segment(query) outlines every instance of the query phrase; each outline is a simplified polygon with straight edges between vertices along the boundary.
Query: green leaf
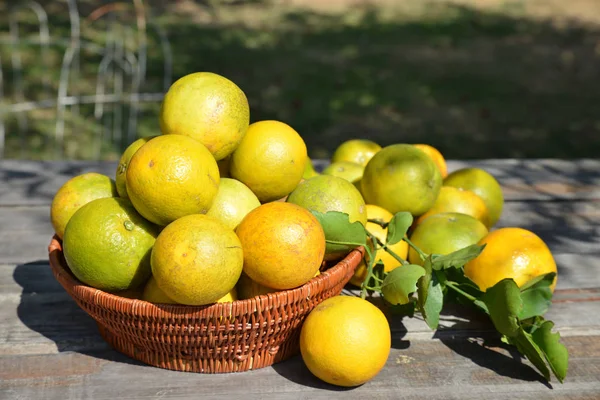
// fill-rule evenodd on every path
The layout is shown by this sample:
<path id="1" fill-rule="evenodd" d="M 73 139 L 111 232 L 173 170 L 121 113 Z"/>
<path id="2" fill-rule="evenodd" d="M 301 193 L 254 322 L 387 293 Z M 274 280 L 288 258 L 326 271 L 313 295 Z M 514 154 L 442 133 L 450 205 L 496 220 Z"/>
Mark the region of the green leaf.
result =
<path id="1" fill-rule="evenodd" d="M 524 285 L 525 289 L 521 288 L 521 297 L 523 304 L 523 308 L 519 316 L 521 320 L 544 315 L 547 311 L 551 304 L 552 294 L 550 287 L 553 282 L 556 275 L 555 273 L 550 273 L 545 275 L 535 278 L 533 283 Z"/>
<path id="2" fill-rule="evenodd" d="M 468 262 L 479 256 L 485 247 L 485 245 L 479 245 L 475 244 L 459 250 L 446 255 L 441 255 L 434 258 L 432 266 L 433 270 L 438 270 L 452 268 L 459 268 L 463 266 Z"/>
<path id="3" fill-rule="evenodd" d="M 542 374 L 548 382 L 550 378 L 550 372 L 544 360 L 544 356 L 542 351 L 534 341 L 531 335 L 527 333 L 522 328 L 517 331 L 516 336 L 507 338 L 509 343 L 515 345 L 521 354 L 525 355 L 530 361 Z"/>
<path id="4" fill-rule="evenodd" d="M 421 313 L 425 321 L 432 330 L 438 328 L 440 313 L 442 309 L 444 300 L 443 295 L 442 287 L 438 281 L 435 273 L 431 275 L 428 286 L 427 296 L 421 308 Z"/>
<path id="5" fill-rule="evenodd" d="M 410 212 L 397 212 L 392 218 L 388 224 L 388 230 L 386 240 L 386 244 L 392 245 L 401 241 L 405 236 L 408 230 L 413 222 L 413 218 Z"/>
<path id="6" fill-rule="evenodd" d="M 387 307 L 393 315 L 405 316 L 410 318 L 414 317 L 415 306 L 415 302 L 413 301 L 408 302 L 410 303 L 404 304 L 400 304 L 392 305 L 388 303 Z"/>
<path id="7" fill-rule="evenodd" d="M 537 285 L 542 281 L 549 281 L 549 282 L 548 286 L 552 284 L 556 275 L 556 273 L 555 272 L 551 272 L 546 274 L 540 275 L 531 279 L 521 286 L 521 291 L 524 291 L 532 287 Z"/>
<path id="8" fill-rule="evenodd" d="M 552 321 L 545 321 L 531 336 L 534 342 L 543 353 L 552 371 L 559 381 L 562 383 L 566 376 L 568 365 L 568 352 L 565 346 L 559 342 L 560 338 L 560 334 L 551 332 L 554 325 Z"/>
<path id="9" fill-rule="evenodd" d="M 325 233 L 326 243 L 326 254 L 334 254 L 342 256 L 348 253 L 353 249 L 359 246 L 366 246 L 367 240 L 367 234 L 363 225 L 358 220 L 350 224 L 348 214 L 336 211 L 330 211 L 323 213 L 314 210 L 310 210 L 313 215 L 318 219 Z"/>
<path id="10" fill-rule="evenodd" d="M 523 306 L 520 295 L 520 291 L 513 279 L 503 279 L 485 292 L 481 298 L 487 307 L 493 323 L 496 328 L 500 333 L 509 337 L 515 336 L 518 332 L 520 328 L 518 315 L 521 313 Z"/>
<path id="11" fill-rule="evenodd" d="M 384 298 L 392 305 L 401 304 L 407 304 L 410 300 L 410 295 L 416 291 L 417 289 L 416 285 L 419 278 L 425 274 L 425 271 L 420 265 L 409 264 L 393 269 L 386 277 L 383 282 L 381 287 Z"/>

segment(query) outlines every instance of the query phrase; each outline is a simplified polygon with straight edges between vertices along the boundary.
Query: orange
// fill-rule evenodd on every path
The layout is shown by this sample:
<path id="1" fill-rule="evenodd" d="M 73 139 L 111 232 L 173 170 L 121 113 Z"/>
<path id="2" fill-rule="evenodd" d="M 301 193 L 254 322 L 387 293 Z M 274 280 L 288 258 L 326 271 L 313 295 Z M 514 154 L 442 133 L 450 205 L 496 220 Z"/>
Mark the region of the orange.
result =
<path id="1" fill-rule="evenodd" d="M 486 246 L 482 253 L 475 259 L 466 264 L 464 268 L 465 275 L 478 285 L 483 292 L 501 280 L 507 278 L 512 278 L 519 287 L 538 276 L 557 271 L 556 263 L 547 245 L 533 232 L 520 228 L 511 227 L 494 230 L 478 242 Z M 557 281 L 556 277 L 550 289 L 554 290 Z"/>
<path id="2" fill-rule="evenodd" d="M 262 285 L 276 289 L 288 289 L 297 287 L 305 283 L 312 278 L 319 269 L 323 259 L 325 248 L 325 235 L 319 222 L 308 210 L 293 204 L 281 202 L 274 202 L 264 204 L 250 212 L 242 221 L 236 230 L 242 245 L 244 261 L 243 271 L 253 280 Z"/>
<path id="3" fill-rule="evenodd" d="M 243 261 L 243 253 L 240 241 L 233 231 L 212 217 L 200 214 L 195 214 L 180 218 L 165 227 L 157 238 L 151 256 L 152 273 L 160 289 L 169 297 L 178 303 L 190 305 L 203 305 L 213 303 L 217 301 L 233 289 L 239 278 L 242 271 Z"/>
<path id="4" fill-rule="evenodd" d="M 244 92 L 234 83 L 225 77 L 209 72 L 197 72 L 185 76 L 177 80 L 168 90 L 163 100 L 160 112 L 160 126 L 163 134 L 175 134 L 189 136 L 197 140 L 207 147 L 216 160 L 220 160 L 232 153 L 239 144 L 247 130 L 249 123 L 249 104 Z"/>
<path id="5" fill-rule="evenodd" d="M 364 169 L 364 166 L 356 163 L 344 161 L 340 161 L 329 164 L 323 171 L 323 174 L 328 175 L 337 176 L 347 180 L 352 183 L 359 181 L 362 177 Z"/>
<path id="6" fill-rule="evenodd" d="M 455 212 L 469 215 L 481 221 L 485 225 L 489 227 L 489 214 L 484 201 L 474 193 L 468 190 L 464 190 L 449 186 L 443 186 L 440 190 L 439 194 L 432 208 L 416 220 L 417 225 L 426 218 L 431 215 L 447 212 Z"/>
<path id="7" fill-rule="evenodd" d="M 299 205 L 309 210 L 324 213 L 331 211 L 336 211 L 348 214 L 350 223 L 357 221 L 364 225 L 367 223 L 367 215 L 365 203 L 360 193 L 353 184 L 342 178 L 324 174 L 309 179 L 301 183 L 288 197 L 287 202 Z M 327 245 L 325 258 L 328 260 L 338 259 L 344 256 L 352 248 L 329 243 Z M 327 227 L 323 227 L 327 231 Z"/>
<path id="8" fill-rule="evenodd" d="M 218 191 L 220 178 L 217 163 L 205 146 L 190 137 L 179 135 L 163 135 L 149 141 L 137 150 L 131 159 L 127 171 L 127 189 L 130 199 L 137 210 L 150 221 L 163 226 L 181 217 L 192 214 L 204 214 L 209 210 Z"/>
<path id="9" fill-rule="evenodd" d="M 75 276 L 84 283 L 95 288 L 108 291 L 120 291 L 138 287 L 150 277 L 150 265 L 149 258 L 158 231 L 157 227 L 142 218 L 127 199 L 117 198 L 101 198 L 93 201 L 80 208 L 73 216 L 66 226 L 63 243 L 64 256 L 69 267 Z"/>
<path id="10" fill-rule="evenodd" d="M 230 165 L 230 176 L 242 182 L 251 189 L 262 203 L 273 201 L 288 195 L 298 184 L 302 178 L 307 160 L 307 150 L 304 141 L 294 129 L 285 123 L 277 121 L 261 121 L 252 124 L 238 147 L 233 153 Z"/>
<path id="11" fill-rule="evenodd" d="M 107 176 L 96 173 L 84 173 L 84 174 L 73 177 L 60 187 L 53 199 L 50 211 L 51 222 L 56 233 L 59 238 L 63 238 L 66 225 L 70 219 L 78 209 L 95 199 L 119 196 L 114 181 Z"/>
<path id="12" fill-rule="evenodd" d="M 384 208 L 394 214 L 400 211 L 407 211 L 416 216 L 422 215 L 432 207 L 438 195 L 442 182 L 441 174 L 435 164 L 427 154 L 411 145 L 405 144 L 396 144 L 387 147 L 376 153 L 366 166 L 361 183 L 361 192 L 366 202 L 370 204 L 374 204 Z"/>
<path id="13" fill-rule="evenodd" d="M 242 273 L 238 282 L 236 286 L 238 296 L 240 300 L 253 298 L 253 297 L 270 293 L 276 292 L 277 290 L 260 284 L 256 282 L 249 277 L 244 273 Z"/>
<path id="14" fill-rule="evenodd" d="M 412 145 L 423 151 L 432 159 L 438 168 L 441 174 L 442 178 L 444 178 L 448 175 L 446 161 L 442 154 L 435 147 L 425 144 L 415 144 Z"/>
<path id="15" fill-rule="evenodd" d="M 470 190 L 480 197 L 485 203 L 489 213 L 489 222 L 488 226 L 494 226 L 500 218 L 503 207 L 504 201 L 502 190 L 500 185 L 496 179 L 490 174 L 484 170 L 477 168 L 465 168 L 453 172 L 444 179 L 443 186 L 450 186 L 466 190 Z"/>
<path id="16" fill-rule="evenodd" d="M 369 161 L 381 148 L 381 146 L 372 141 L 364 139 L 352 139 L 342 143 L 335 151 L 332 157 L 332 163 L 343 161 L 356 163 L 364 167 Z"/>
<path id="17" fill-rule="evenodd" d="M 178 304 L 178 303 L 165 294 L 159 287 L 154 277 L 151 277 L 146 284 L 143 291 L 141 298 L 143 300 L 154 303 L 171 304 Z"/>
<path id="18" fill-rule="evenodd" d="M 387 223 L 392 219 L 393 215 L 388 211 L 378 206 L 366 204 L 367 215 L 369 220 L 378 220 Z M 381 260 L 384 265 L 384 271 L 389 272 L 402 264 L 382 248 L 377 250 L 375 257 L 376 261 Z M 382 228 L 379 224 L 372 222 L 367 222 L 366 229 L 376 237 L 383 243 L 386 243 L 387 232 L 387 228 Z M 364 259 L 359 265 L 350 281 L 351 284 L 361 287 L 362 282 L 366 279 L 367 270 Z M 395 244 L 388 246 L 392 251 L 406 261 L 408 253 L 408 244 L 403 240 Z"/>
<path id="19" fill-rule="evenodd" d="M 119 196 L 120 197 L 128 199 L 128 196 L 126 186 L 126 175 L 127 167 L 129 163 L 131 158 L 136 151 L 155 136 L 151 136 L 138 139 L 129 145 L 122 155 L 118 164 L 116 172 L 116 179 L 115 179 L 117 191 Z"/>
<path id="20" fill-rule="evenodd" d="M 324 381 L 334 385 L 349 387 L 360 385 L 374 378 L 384 366 L 389 356 L 391 345 L 391 336 L 389 324 L 384 314 L 376 307 L 367 301 L 357 297 L 345 296 L 335 296 L 324 301 L 313 309 L 306 319 L 302 327 L 300 337 L 300 349 L 303 360 L 310 371 L 317 377 Z"/>
<path id="21" fill-rule="evenodd" d="M 457 213 L 441 213 L 430 216 L 417 225 L 409 239 L 421 250 L 426 254 L 436 254 L 445 255 L 471 245 L 475 244 L 486 235 L 488 231 L 484 224 L 469 215 Z M 411 247 L 408 254 L 409 263 L 422 265 L 423 263 L 416 251 Z"/>
<path id="22" fill-rule="evenodd" d="M 239 181 L 229 178 L 222 178 L 220 181 L 219 190 L 213 202 L 213 204 L 206 215 L 210 216 L 222 222 L 227 227 L 234 230 L 245 216 L 252 210 L 260 206 L 260 202 L 256 196 L 249 188 Z"/>

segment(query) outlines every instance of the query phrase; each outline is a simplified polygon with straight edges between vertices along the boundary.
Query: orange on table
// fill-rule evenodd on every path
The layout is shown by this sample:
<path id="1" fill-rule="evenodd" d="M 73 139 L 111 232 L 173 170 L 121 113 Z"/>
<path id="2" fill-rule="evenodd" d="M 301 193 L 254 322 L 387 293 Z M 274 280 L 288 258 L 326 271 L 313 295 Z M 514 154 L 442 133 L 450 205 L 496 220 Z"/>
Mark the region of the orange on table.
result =
<path id="1" fill-rule="evenodd" d="M 430 216 L 417 225 L 409 239 L 422 251 L 426 254 L 438 254 L 445 255 L 476 243 L 489 233 L 486 226 L 478 220 L 469 215 L 457 213 L 441 213 Z M 417 252 L 411 247 L 408 254 L 408 258 L 411 264 L 423 265 L 423 260 L 421 260 Z"/>
<path id="2" fill-rule="evenodd" d="M 250 125 L 244 137 L 232 155 L 230 165 L 230 173 L 231 177 L 241 181 L 253 191 L 262 203 L 273 201 L 288 195 L 299 183 L 304 173 L 307 160 L 307 151 L 305 143 L 298 133 L 292 127 L 282 122 L 269 120 L 256 122 Z"/>
<path id="3" fill-rule="evenodd" d="M 388 358 L 391 347 L 391 334 L 389 324 L 384 314 L 375 306 L 369 302 L 358 297 L 344 296 L 335 296 L 324 301 L 313 309 L 306 319 L 302 327 L 300 337 L 300 349 L 303 360 L 308 368 L 315 376 L 328 383 L 340 386 L 349 387 L 360 385 L 375 377 L 384 366 Z"/>
<path id="4" fill-rule="evenodd" d="M 436 165 L 427 154 L 412 145 L 406 144 L 395 144 L 384 148 L 374 155 L 365 168 L 363 176 L 360 182 L 362 195 L 367 203 L 374 204 L 384 208 L 392 213 L 407 211 L 416 216 L 422 215 L 432 207 L 437 197 L 442 184 L 441 175 Z"/>
<path id="5" fill-rule="evenodd" d="M 488 226 L 494 226 L 500 218 L 503 209 L 504 199 L 501 187 L 497 180 L 491 174 L 484 170 L 479 168 L 464 168 L 453 172 L 444 179 L 443 186 L 449 186 L 472 191 L 482 199 L 486 205 L 489 215 L 489 222 Z"/>
<path id="6" fill-rule="evenodd" d="M 485 225 L 489 228 L 489 214 L 485 202 L 473 192 L 449 186 L 442 186 L 435 202 L 431 209 L 416 219 L 416 225 L 431 215 L 447 212 L 455 212 L 469 215 L 481 221 Z"/>
<path id="7" fill-rule="evenodd" d="M 388 211 L 376 205 L 366 204 L 367 214 L 368 220 L 378 220 L 387 224 L 392 219 L 393 215 Z M 401 266 L 401 262 L 396 259 L 384 249 L 381 248 L 376 251 L 375 258 L 376 261 L 381 260 L 384 265 L 384 272 L 389 272 L 394 269 Z M 365 279 L 367 274 L 367 267 L 364 259 L 357 267 L 353 276 L 350 280 L 351 284 L 360 287 L 362 283 Z M 387 228 L 383 228 L 378 224 L 374 222 L 367 222 L 366 229 L 383 243 L 386 243 L 387 232 Z M 403 259 L 407 260 L 408 250 L 409 247 L 406 241 L 402 240 L 394 244 L 389 246 L 390 250 Z"/>
<path id="8" fill-rule="evenodd" d="M 441 152 L 434 147 L 430 145 L 424 144 L 413 144 L 413 145 L 427 154 L 434 162 L 438 168 L 443 178 L 445 178 L 448 174 L 446 161 Z"/>
<path id="9" fill-rule="evenodd" d="M 486 246 L 482 253 L 475 259 L 466 264 L 464 268 L 465 275 L 475 283 L 484 291 L 501 280 L 507 278 L 512 278 L 516 283 L 520 287 L 533 278 L 552 272 L 557 272 L 557 267 L 554 259 L 548 247 L 538 235 L 526 229 L 514 227 L 496 229 L 480 240 L 478 244 Z M 556 277 L 550 289 L 554 290 L 557 281 Z"/>
<path id="10" fill-rule="evenodd" d="M 243 271 L 253 280 L 262 285 L 279 290 L 295 288 L 309 281 L 319 269 L 322 263 L 325 250 L 325 235 L 319 221 L 307 210 L 294 204 L 282 202 L 273 202 L 264 204 L 250 212 L 237 227 L 236 232 L 242 245 L 244 262 Z"/>
<path id="11" fill-rule="evenodd" d="M 381 150 L 381 146 L 373 141 L 364 139 L 352 139 L 344 142 L 338 146 L 333 155 L 331 161 L 335 163 L 343 161 L 356 163 L 364 167 L 368 162 L 377 152 Z"/>

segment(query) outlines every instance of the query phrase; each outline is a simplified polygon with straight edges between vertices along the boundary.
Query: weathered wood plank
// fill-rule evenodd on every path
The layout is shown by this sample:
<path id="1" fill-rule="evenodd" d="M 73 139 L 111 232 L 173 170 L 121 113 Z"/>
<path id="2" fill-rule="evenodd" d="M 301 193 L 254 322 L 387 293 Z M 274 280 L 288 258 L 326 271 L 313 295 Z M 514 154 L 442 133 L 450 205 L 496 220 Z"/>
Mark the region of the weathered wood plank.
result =
<path id="1" fill-rule="evenodd" d="M 578 160 L 574 161 L 558 160 L 492 160 L 454 161 L 448 161 L 450 171 L 467 166 L 474 166 L 484 168 L 497 177 L 504 188 L 504 193 L 507 200 L 595 199 L 600 199 L 600 160 Z M 0 165 L 0 205 L 49 205 L 59 187 L 72 176 L 91 171 L 100 172 L 112 177 L 116 168 L 116 162 L 86 162 L 82 161 L 48 162 L 12 160 L 1 160 Z M 319 161 L 317 166 L 322 167 L 326 162 Z"/>
<path id="2" fill-rule="evenodd" d="M 581 201 L 563 202 L 538 202 L 516 201 L 507 203 L 497 227 L 518 226 L 534 231 L 546 242 L 555 254 L 568 253 L 590 254 L 600 252 L 600 202 Z M 28 206 L 0 207 L 0 263 L 21 263 L 47 259 L 46 248 L 53 234 L 53 230 L 49 218 L 49 206 Z"/>
<path id="3" fill-rule="evenodd" d="M 361 398 L 474 399 L 571 399 L 600 398 L 600 384 L 598 380 L 600 369 L 600 342 L 594 337 L 571 337 L 563 339 L 571 353 L 569 379 L 562 385 L 553 381 L 551 388 L 542 383 L 538 374 L 525 362 L 515 361 L 511 353 L 495 344 L 485 348 L 478 343 L 461 340 L 418 342 L 395 340 L 385 368 L 372 381 L 351 390 L 336 388 L 318 380 L 305 367 L 299 356 L 272 367 L 238 374 L 212 375 L 178 373 L 145 366 L 111 351 L 83 354 L 69 351 L 53 355 L 38 355 L 0 358 L 0 396 L 7 398 L 79 399 L 150 398 L 173 399 L 202 398 L 217 399 L 239 397 L 254 399 L 273 398 L 281 399 L 296 398 L 338 398 L 357 399 Z"/>
<path id="4" fill-rule="evenodd" d="M 42 264 L 12 266 L 0 266 L 0 356 L 31 354 L 49 354 L 69 350 L 89 352 L 108 348 L 99 335 L 94 321 L 84 313 L 68 295 L 53 277 L 49 266 Z M 433 333 L 420 318 L 402 318 L 390 315 L 390 322 L 393 335 L 405 340 L 426 341 L 436 338 L 441 339 L 463 337 L 496 337 L 495 331 L 489 321 L 478 313 L 459 306 L 448 306 L 442 316 L 440 330 Z M 565 336 L 600 336 L 600 315 L 597 311 L 600 307 L 600 285 L 593 289 L 562 289 L 563 281 L 559 281 L 553 305 L 546 316 L 556 323 L 556 327 Z M 346 293 L 350 295 L 357 295 L 355 291 Z"/>

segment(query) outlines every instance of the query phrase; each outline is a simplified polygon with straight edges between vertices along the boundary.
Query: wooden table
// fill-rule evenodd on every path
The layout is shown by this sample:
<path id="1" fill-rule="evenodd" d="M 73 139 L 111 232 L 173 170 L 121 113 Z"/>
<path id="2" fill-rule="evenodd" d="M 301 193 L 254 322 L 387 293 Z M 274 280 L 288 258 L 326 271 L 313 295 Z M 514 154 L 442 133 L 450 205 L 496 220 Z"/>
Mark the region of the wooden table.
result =
<path id="1" fill-rule="evenodd" d="M 0 399 L 147 399 L 274 398 L 278 399 L 315 398 L 518 399 L 600 399 L 600 160 L 565 161 L 549 160 L 487 160 L 475 162 L 449 162 L 450 171 L 468 165 L 483 167 L 496 176 L 503 186 L 507 203 L 499 226 L 523 226 L 539 234 L 550 246 L 559 267 L 559 280 L 553 304 L 546 317 L 555 322 L 570 353 L 570 366 L 565 384 L 544 382 L 528 362 L 521 360 L 515 352 L 501 346 L 489 322 L 460 308 L 448 310 L 442 318 L 443 327 L 432 333 L 420 319 L 392 319 L 393 346 L 387 365 L 377 377 L 363 386 L 350 390 L 335 388 L 312 377 L 299 356 L 269 368 L 237 374 L 208 375 L 174 372 L 145 366 L 114 351 L 99 336 L 94 321 L 81 311 L 52 276 L 47 260 L 47 246 L 53 233 L 49 220 L 49 206 L 54 193 L 68 178 L 86 171 L 97 171 L 113 176 L 115 163 L 0 161 L 0 357 Z M 483 339 L 491 345 L 482 346 Z"/>

